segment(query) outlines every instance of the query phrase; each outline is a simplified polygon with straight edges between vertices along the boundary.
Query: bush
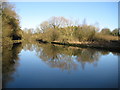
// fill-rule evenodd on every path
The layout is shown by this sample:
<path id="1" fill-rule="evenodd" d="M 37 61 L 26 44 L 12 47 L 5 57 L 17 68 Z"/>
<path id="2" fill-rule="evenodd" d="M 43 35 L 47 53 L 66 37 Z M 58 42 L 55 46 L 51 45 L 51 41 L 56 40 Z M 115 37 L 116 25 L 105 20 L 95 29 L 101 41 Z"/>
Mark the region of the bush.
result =
<path id="1" fill-rule="evenodd" d="M 95 36 L 95 34 L 96 32 L 94 27 L 93 26 L 89 26 L 85 25 L 85 26 L 80 27 L 76 30 L 74 32 L 74 37 L 75 37 L 80 41 L 93 41 Z"/>
<path id="2" fill-rule="evenodd" d="M 107 41 L 114 40 L 118 40 L 118 37 L 116 36 L 108 35 L 104 35 L 100 33 L 97 33 L 95 36 L 95 40 L 98 41 Z"/>
<path id="3" fill-rule="evenodd" d="M 40 37 L 44 40 L 51 42 L 57 40 L 58 40 L 59 34 L 58 30 L 52 29 L 48 29 L 46 32 L 42 33 L 42 37 Z"/>
<path id="4" fill-rule="evenodd" d="M 111 35 L 112 34 L 109 28 L 104 28 L 101 30 L 101 34 L 107 35 Z"/>
<path id="5" fill-rule="evenodd" d="M 118 29 L 114 29 L 112 32 L 112 35 L 115 36 L 119 36 L 120 34 Z"/>

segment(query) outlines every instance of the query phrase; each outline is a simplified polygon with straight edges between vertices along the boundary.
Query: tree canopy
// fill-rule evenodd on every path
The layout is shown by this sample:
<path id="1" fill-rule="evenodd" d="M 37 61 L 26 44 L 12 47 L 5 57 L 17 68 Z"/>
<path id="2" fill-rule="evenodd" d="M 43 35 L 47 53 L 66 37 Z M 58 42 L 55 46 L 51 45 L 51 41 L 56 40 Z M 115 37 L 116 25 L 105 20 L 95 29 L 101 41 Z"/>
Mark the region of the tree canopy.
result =
<path id="1" fill-rule="evenodd" d="M 20 24 L 19 20 L 19 16 L 17 14 L 15 10 L 15 6 L 10 3 L 6 2 L 3 2 L 2 5 L 2 35 L 3 39 L 7 38 L 12 39 L 21 39 L 21 36 L 20 31 L 21 33 L 20 25 L 18 24 Z"/>

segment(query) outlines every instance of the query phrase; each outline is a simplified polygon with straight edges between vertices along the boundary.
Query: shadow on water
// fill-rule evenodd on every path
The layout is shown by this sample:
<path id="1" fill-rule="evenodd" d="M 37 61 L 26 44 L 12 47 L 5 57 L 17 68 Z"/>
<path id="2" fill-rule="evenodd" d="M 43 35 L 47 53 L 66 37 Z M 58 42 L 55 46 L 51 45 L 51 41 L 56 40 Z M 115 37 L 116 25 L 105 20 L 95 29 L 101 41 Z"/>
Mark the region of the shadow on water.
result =
<path id="1" fill-rule="evenodd" d="M 13 76 L 12 78 L 12 75 L 16 70 L 17 67 L 19 67 L 19 62 L 18 64 L 19 58 L 19 53 L 23 50 L 35 51 L 36 52 L 36 56 L 40 58 L 40 60 L 41 60 L 49 66 L 49 67 L 54 68 L 58 68 L 62 70 L 62 71 L 66 70 L 68 71 L 75 70 L 79 67 L 79 63 L 82 67 L 82 70 L 84 70 L 87 63 L 91 64 L 95 67 L 97 66 L 99 59 L 101 56 L 102 55 L 108 55 L 110 52 L 94 50 L 92 49 L 85 49 L 76 47 L 72 47 L 62 46 L 50 44 L 42 44 L 35 42 L 31 43 L 14 44 L 8 47 L 7 48 L 3 46 L 2 58 L 3 62 L 2 64 L 3 68 L 2 67 L 3 75 L 3 86 L 4 88 L 7 82 L 14 80 Z M 112 53 L 115 55 L 120 55 L 119 53 Z"/>

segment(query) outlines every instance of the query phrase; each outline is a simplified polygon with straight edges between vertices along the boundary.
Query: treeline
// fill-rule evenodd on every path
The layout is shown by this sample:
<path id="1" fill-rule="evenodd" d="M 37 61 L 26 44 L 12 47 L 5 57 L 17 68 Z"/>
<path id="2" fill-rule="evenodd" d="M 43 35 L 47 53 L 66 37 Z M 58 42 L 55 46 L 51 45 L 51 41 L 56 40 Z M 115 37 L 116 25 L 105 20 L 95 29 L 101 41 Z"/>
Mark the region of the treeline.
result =
<path id="1" fill-rule="evenodd" d="M 118 40 L 118 36 L 120 36 L 119 30 L 117 28 L 113 30 L 111 30 L 107 28 L 105 28 L 99 31 L 99 28 L 94 26 L 95 25 L 87 25 L 85 21 L 83 21 L 83 24 L 79 24 L 78 22 L 70 20 L 71 19 L 67 19 L 63 17 L 51 17 L 49 20 L 45 21 L 44 22 L 40 24 L 40 26 L 36 28 L 36 33 L 33 34 L 39 39 L 40 39 L 51 42 L 54 41 L 67 42 L 71 42 L 75 41 L 73 42 L 89 41 L 105 41 L 114 40 Z M 38 38 L 37 36 L 38 34 Z"/>
<path id="2" fill-rule="evenodd" d="M 1 7 L 2 14 L 1 12 L 2 16 L 2 23 L 1 21 L 2 25 L 2 35 L 3 45 L 6 41 L 7 43 L 11 41 L 12 43 L 12 40 L 16 40 L 21 39 L 21 37 L 22 33 L 21 35 L 22 30 L 20 28 L 20 24 L 19 26 L 20 22 L 19 21 L 19 17 L 16 12 L 15 9 L 14 5 L 12 5 L 12 4 L 7 2 L 3 2 L 2 5 L 2 9 Z"/>
<path id="3" fill-rule="evenodd" d="M 1 13 L 2 18 L 2 22 L 0 22 L 2 25 L 2 40 L 7 43 L 13 40 L 18 40 L 22 39 L 26 41 L 37 40 L 42 40 L 50 42 L 54 41 L 67 42 L 73 42 L 90 41 L 103 41 L 118 40 L 118 36 L 120 36 L 119 30 L 117 28 L 113 30 L 111 30 L 107 28 L 105 28 L 101 30 L 99 30 L 99 28 L 93 25 L 88 25 L 84 19 L 83 24 L 79 24 L 79 22 L 77 20 L 75 21 L 62 17 L 52 17 L 46 21 L 43 22 L 35 29 L 30 28 L 30 29 L 25 28 L 24 30 L 21 30 L 20 24 L 19 17 L 16 12 L 15 9 L 14 5 L 11 5 L 13 4 L 7 2 L 3 2 L 2 4 Z"/>

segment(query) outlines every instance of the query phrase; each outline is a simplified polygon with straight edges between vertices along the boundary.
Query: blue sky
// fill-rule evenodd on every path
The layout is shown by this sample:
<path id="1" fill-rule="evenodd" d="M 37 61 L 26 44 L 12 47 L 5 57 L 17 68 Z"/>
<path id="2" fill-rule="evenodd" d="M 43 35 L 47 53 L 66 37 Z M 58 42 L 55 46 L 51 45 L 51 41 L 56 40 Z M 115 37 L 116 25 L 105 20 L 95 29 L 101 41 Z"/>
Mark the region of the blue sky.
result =
<path id="1" fill-rule="evenodd" d="M 118 27 L 118 3 L 116 2 L 11 2 L 14 3 L 16 7 L 16 11 L 17 11 L 20 17 L 20 24 L 22 28 L 35 28 L 42 22 L 49 19 L 50 17 L 55 16 L 63 16 L 67 18 L 72 19 L 74 20 L 79 19 L 80 23 L 82 24 L 83 19 L 86 18 L 87 24 L 91 24 L 93 25 L 97 22 L 99 23 L 99 27 L 102 28 L 110 28 L 112 30 Z"/>

